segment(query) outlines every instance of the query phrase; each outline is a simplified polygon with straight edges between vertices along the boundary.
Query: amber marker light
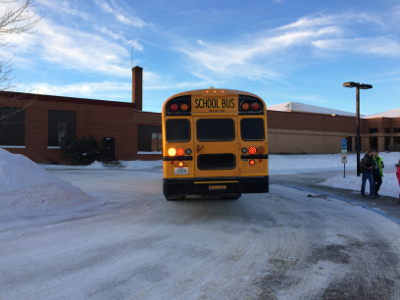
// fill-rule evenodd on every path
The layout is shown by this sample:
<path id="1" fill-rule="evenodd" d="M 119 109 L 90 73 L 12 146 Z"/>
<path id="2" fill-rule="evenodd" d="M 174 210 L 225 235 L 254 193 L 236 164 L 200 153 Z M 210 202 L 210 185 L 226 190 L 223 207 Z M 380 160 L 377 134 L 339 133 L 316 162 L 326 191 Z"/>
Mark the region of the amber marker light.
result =
<path id="1" fill-rule="evenodd" d="M 170 148 L 168 151 L 168 155 L 171 156 L 175 156 L 176 154 L 176 149 L 174 148 Z"/>
<path id="2" fill-rule="evenodd" d="M 179 162 L 178 163 L 178 167 L 182 168 L 184 165 L 185 164 L 181 161 Z"/>
<path id="3" fill-rule="evenodd" d="M 249 163 L 252 167 L 253 166 L 255 165 L 255 161 L 254 160 L 250 160 Z"/>
<path id="4" fill-rule="evenodd" d="M 264 149 L 262 146 L 259 146 L 259 148 L 258 146 L 256 150 L 257 154 L 263 154 L 265 150 Z"/>
<path id="5" fill-rule="evenodd" d="M 181 110 L 183 111 L 187 111 L 189 107 L 188 104 L 184 103 L 181 105 Z"/>
<path id="6" fill-rule="evenodd" d="M 185 152 L 186 151 L 182 148 L 178 148 L 176 151 L 176 154 L 179 156 L 183 156 Z"/>
<path id="7" fill-rule="evenodd" d="M 254 155 L 257 151 L 257 149 L 253 146 L 249 148 L 248 151 L 251 155 Z"/>
<path id="8" fill-rule="evenodd" d="M 247 103 L 243 103 L 241 107 L 242 107 L 243 110 L 248 110 L 249 108 L 249 104 Z"/>

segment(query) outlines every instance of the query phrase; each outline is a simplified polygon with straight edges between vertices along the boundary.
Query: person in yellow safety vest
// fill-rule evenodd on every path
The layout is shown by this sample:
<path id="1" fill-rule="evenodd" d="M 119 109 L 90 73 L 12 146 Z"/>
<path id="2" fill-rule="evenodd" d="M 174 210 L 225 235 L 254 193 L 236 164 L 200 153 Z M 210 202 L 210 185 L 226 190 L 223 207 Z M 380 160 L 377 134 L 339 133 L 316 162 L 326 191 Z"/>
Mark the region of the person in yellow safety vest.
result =
<path id="1" fill-rule="evenodd" d="M 384 164 L 382 158 L 378 156 L 379 154 L 377 150 L 375 150 L 373 155 L 373 159 L 375 163 L 374 177 L 374 181 L 376 193 L 379 197 L 378 190 L 379 190 L 382 183 L 383 172 Z"/>

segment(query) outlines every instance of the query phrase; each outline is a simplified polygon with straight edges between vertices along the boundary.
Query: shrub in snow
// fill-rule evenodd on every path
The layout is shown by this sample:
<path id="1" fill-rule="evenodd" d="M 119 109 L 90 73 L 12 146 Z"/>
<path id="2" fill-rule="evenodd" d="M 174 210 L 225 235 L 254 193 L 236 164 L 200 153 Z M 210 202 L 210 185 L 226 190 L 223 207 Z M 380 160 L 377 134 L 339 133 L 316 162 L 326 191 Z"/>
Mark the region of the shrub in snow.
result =
<path id="1" fill-rule="evenodd" d="M 63 140 L 61 147 L 61 151 L 63 155 L 67 158 L 69 163 L 76 165 L 88 165 L 92 163 L 96 160 L 102 159 L 104 154 L 105 144 L 104 140 L 98 141 L 91 136 L 87 140 L 84 135 L 80 140 Z"/>

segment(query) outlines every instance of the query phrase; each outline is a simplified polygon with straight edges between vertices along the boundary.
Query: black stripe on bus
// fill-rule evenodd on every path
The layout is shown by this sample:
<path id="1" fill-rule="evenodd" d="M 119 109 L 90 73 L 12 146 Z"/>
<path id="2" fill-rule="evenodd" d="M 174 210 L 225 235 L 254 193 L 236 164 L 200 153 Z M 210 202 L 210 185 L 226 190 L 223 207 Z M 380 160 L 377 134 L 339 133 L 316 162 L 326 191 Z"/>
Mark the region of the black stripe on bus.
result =
<path id="1" fill-rule="evenodd" d="M 268 154 L 263 154 L 265 155 L 241 155 L 241 159 L 249 159 L 251 158 L 256 159 L 268 159 Z"/>
<path id="2" fill-rule="evenodd" d="M 192 156 L 172 156 L 174 157 L 168 156 L 163 156 L 163 161 L 191 161 L 193 160 Z"/>

